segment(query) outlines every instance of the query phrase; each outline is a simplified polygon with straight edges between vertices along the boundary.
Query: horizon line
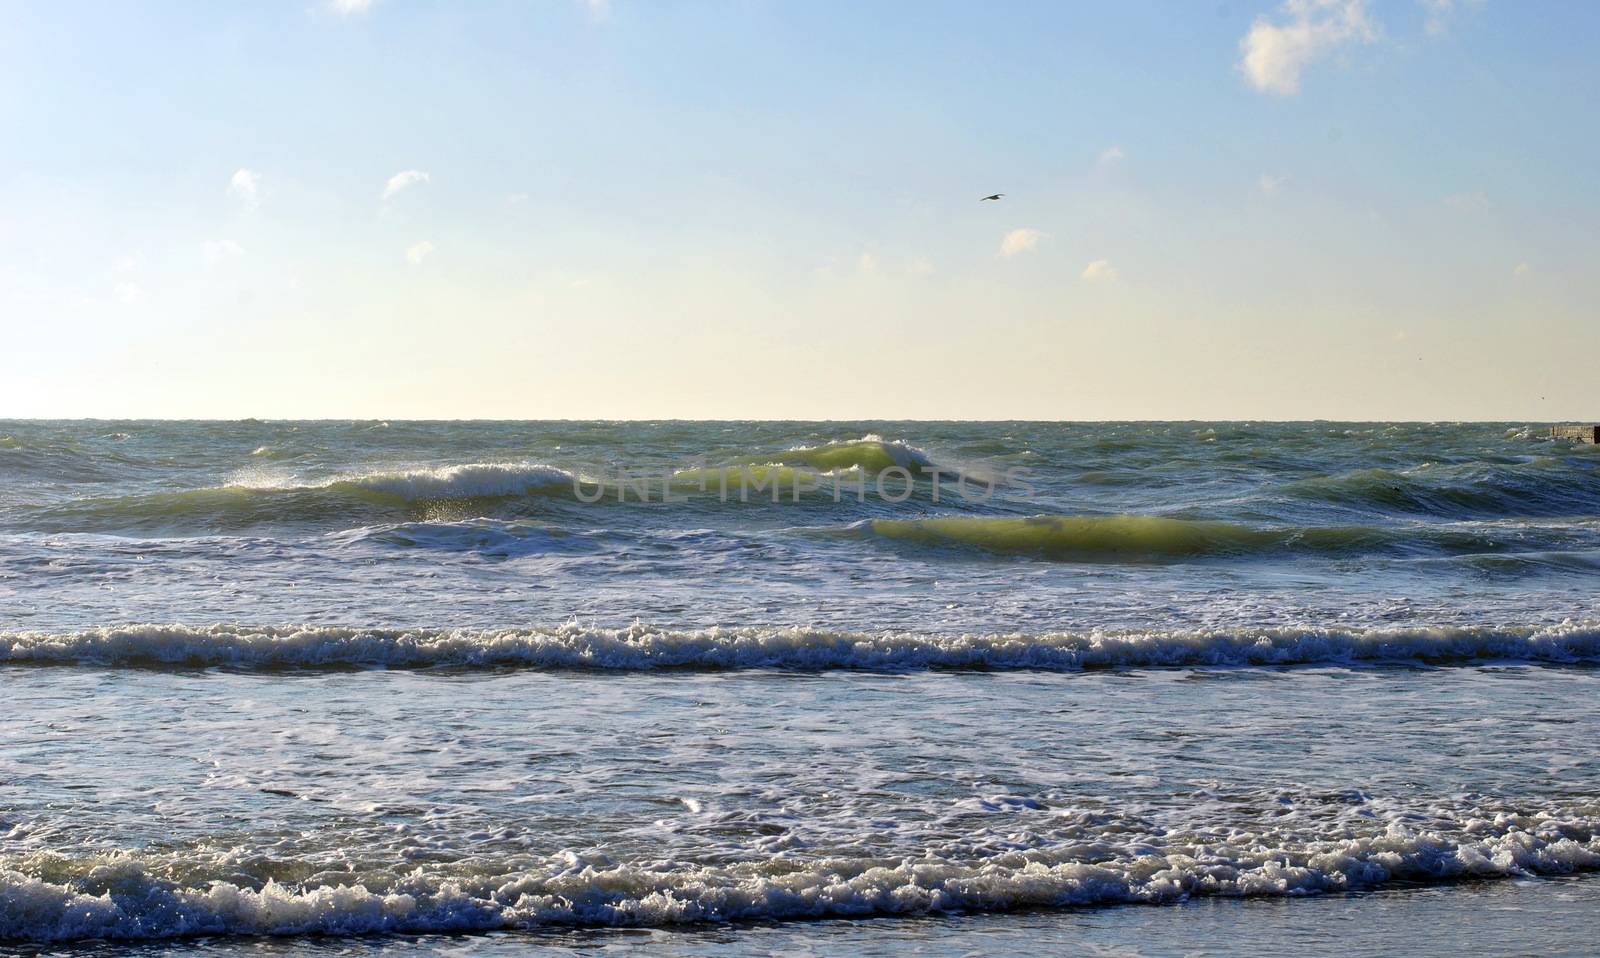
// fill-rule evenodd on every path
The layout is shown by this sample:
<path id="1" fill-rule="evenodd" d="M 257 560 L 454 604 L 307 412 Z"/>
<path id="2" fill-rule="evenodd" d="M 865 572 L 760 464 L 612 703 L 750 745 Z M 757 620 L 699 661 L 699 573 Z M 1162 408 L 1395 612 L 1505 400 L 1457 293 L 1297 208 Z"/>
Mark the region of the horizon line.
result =
<path id="1" fill-rule="evenodd" d="M 1129 418 L 1125 419 L 953 418 L 910 418 L 888 417 L 832 418 L 749 417 L 743 418 L 644 417 L 599 417 L 589 418 L 555 417 L 503 418 L 491 417 L 391 417 L 377 416 L 309 417 L 129 417 L 78 416 L 72 417 L 0 417 L 0 423 L 99 422 L 228 423 L 238 424 L 284 422 L 331 423 L 351 422 L 456 423 L 869 423 L 949 423 L 1126 424 L 1182 423 L 1352 424 L 1371 423 L 1429 425 L 1468 424 L 1495 425 L 1518 423 L 1533 426 L 1600 423 L 1600 418 L 1565 418 L 1546 420 L 1520 418 L 1498 419 L 1467 418 L 1457 419 L 1358 419 L 1253 417 L 1239 418 Z"/>

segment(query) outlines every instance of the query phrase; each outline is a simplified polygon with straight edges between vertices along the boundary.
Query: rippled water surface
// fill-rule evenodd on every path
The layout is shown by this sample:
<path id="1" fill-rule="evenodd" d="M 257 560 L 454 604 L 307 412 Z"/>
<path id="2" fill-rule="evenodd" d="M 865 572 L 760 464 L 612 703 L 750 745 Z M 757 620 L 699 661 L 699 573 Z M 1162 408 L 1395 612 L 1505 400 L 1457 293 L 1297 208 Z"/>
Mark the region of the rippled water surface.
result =
<path id="1" fill-rule="evenodd" d="M 1600 922 L 1591 870 L 1600 870 L 1600 597 L 1600 456 L 1514 424 L 560 423 L 0 423 L 0 951 L 122 953 L 310 950 L 524 953 L 529 949 L 898 954 L 994 952 L 1288 954 L 1335 935 L 1350 953 L 1583 953 L 1571 930 Z"/>

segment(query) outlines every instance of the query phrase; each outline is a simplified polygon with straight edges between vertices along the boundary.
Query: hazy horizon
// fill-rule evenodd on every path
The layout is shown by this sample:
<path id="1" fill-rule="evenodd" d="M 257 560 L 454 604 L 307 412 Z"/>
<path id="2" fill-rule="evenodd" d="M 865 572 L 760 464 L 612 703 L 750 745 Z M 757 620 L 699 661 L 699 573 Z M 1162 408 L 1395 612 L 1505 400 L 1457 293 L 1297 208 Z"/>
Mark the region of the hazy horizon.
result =
<path id="1" fill-rule="evenodd" d="M 1182 423 L 1341 424 L 1447 425 L 1511 425 L 1543 426 L 1578 423 L 1582 419 L 1339 419 L 1335 418 L 1281 419 L 1258 417 L 1226 419 L 1172 418 L 1045 419 L 1041 418 L 966 418 L 840 417 L 828 418 L 748 417 L 739 418 L 719 417 L 467 417 L 319 416 L 282 417 L 276 416 L 210 417 L 200 416 L 158 417 L 85 415 L 66 416 L 0 417 L 0 422 L 192 422 L 196 423 L 287 422 L 329 423 L 337 422 L 412 423 L 598 423 L 611 422 L 631 424 L 674 423 L 868 424 L 899 424 L 942 423 L 949 424 L 1022 423 L 1064 425 L 1077 424 L 1093 425 Z"/>

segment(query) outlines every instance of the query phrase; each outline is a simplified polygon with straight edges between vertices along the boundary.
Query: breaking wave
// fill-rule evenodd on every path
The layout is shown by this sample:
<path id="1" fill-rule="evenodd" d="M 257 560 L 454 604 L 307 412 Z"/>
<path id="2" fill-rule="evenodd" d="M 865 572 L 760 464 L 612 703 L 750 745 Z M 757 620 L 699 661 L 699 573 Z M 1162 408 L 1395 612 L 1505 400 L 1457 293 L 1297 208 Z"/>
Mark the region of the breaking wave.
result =
<path id="1" fill-rule="evenodd" d="M 1304 628 L 955 635 L 753 627 L 670 630 L 637 625 L 616 630 L 571 624 L 541 629 L 359 629 L 320 626 L 154 625 L 97 628 L 72 632 L 0 632 L 0 664 L 267 669 L 363 667 L 631 670 L 669 669 L 814 671 L 840 669 L 891 671 L 962 669 L 1074 671 L 1125 668 L 1351 665 L 1386 662 L 1467 665 L 1489 661 L 1565 664 L 1600 663 L 1600 623 L 1569 621 L 1549 626 L 1395 628 L 1360 630 Z"/>
<path id="2" fill-rule="evenodd" d="M 144 527 L 183 522 L 242 524 L 349 519 L 353 522 L 372 522 L 396 511 L 410 517 L 466 518 L 475 513 L 439 513 L 438 506 L 537 496 L 588 502 L 647 499 L 662 500 L 661 474 L 642 471 L 630 478 L 643 488 L 628 486 L 630 479 L 601 472 L 598 478 L 540 462 L 478 462 L 425 468 L 383 470 L 309 480 L 250 469 L 225 484 L 203 488 L 79 499 L 34 509 L 34 521 L 43 520 L 45 527 L 66 529 Z M 926 454 L 912 446 L 867 435 L 864 439 L 800 448 L 776 455 L 776 462 L 740 461 L 733 465 L 683 470 L 673 473 L 672 494 L 728 493 L 753 501 L 822 489 L 819 474 L 837 471 L 847 484 L 898 465 L 916 470 L 931 463 Z M 264 460 L 296 458 L 297 452 L 259 445 L 249 455 Z"/>
<path id="3" fill-rule="evenodd" d="M 218 863 L 198 850 L 180 856 L 122 853 L 77 860 L 46 856 L 0 862 L 0 939 L 35 941 L 171 938 L 200 935 L 342 935 L 598 926 L 667 926 L 687 923 L 913 915 L 1131 903 L 1162 904 L 1198 897 L 1283 897 L 1376 888 L 1394 882 L 1425 883 L 1563 874 L 1600 869 L 1600 825 L 1593 808 L 1478 806 L 1413 812 L 1376 810 L 1362 823 L 1159 830 L 1119 816 L 1047 809 L 1023 798 L 1023 805 L 1064 819 L 1057 836 L 1038 847 L 965 855 L 937 845 L 918 854 L 764 858 L 713 862 L 615 861 L 600 851 L 571 851 L 520 863 L 492 858 L 422 865 L 406 873 L 297 867 L 315 877 L 282 884 L 236 858 Z M 273 866 L 272 856 L 246 856 Z"/>
<path id="4" fill-rule="evenodd" d="M 575 480 L 573 473 L 548 465 L 524 463 L 475 463 L 434 468 L 388 471 L 343 476 L 312 482 L 267 479 L 248 475 L 231 484 L 200 489 L 81 499 L 41 509 L 38 514 L 49 525 L 78 530 L 90 521 L 97 527 L 154 526 L 183 521 L 230 524 L 341 520 L 358 521 L 398 510 L 406 515 L 420 514 L 439 504 L 540 495 L 571 496 Z"/>
<path id="5" fill-rule="evenodd" d="M 392 497 L 406 502 L 523 496 L 535 491 L 573 487 L 573 473 L 549 465 L 520 463 L 476 463 L 438 468 L 376 473 L 327 482 L 324 487 L 339 490 L 351 490 L 364 494 Z"/>
<path id="6" fill-rule="evenodd" d="M 877 434 L 868 434 L 860 439 L 836 441 L 816 446 L 799 446 L 786 451 L 779 457 L 781 464 L 805 466 L 821 471 L 858 469 L 871 474 L 879 473 L 895 467 L 907 468 L 915 471 L 934 465 L 932 458 L 924 451 L 907 443 L 887 440 Z"/>
<path id="7" fill-rule="evenodd" d="M 907 443 L 887 440 L 875 434 L 869 434 L 859 439 L 834 441 L 814 446 L 797 446 L 778 453 L 738 456 L 729 464 L 681 469 L 672 473 L 676 487 L 683 490 L 734 489 L 752 485 L 762 492 L 773 488 L 796 495 L 827 486 L 827 476 L 836 476 L 843 482 L 858 483 L 892 469 L 904 469 L 913 478 L 922 478 L 937 466 L 928 453 Z M 958 472 L 952 469 L 947 471 L 952 478 Z"/>

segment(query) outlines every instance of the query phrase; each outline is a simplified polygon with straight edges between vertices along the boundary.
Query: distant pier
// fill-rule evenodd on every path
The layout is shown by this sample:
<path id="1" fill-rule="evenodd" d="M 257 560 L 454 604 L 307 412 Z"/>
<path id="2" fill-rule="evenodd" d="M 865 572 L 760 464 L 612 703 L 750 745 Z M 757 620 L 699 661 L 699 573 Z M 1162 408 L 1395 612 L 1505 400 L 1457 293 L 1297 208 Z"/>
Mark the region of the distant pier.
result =
<path id="1" fill-rule="evenodd" d="M 1550 428 L 1550 438 L 1574 441 L 1589 444 L 1600 444 L 1600 425 L 1575 425 L 1555 425 Z"/>

